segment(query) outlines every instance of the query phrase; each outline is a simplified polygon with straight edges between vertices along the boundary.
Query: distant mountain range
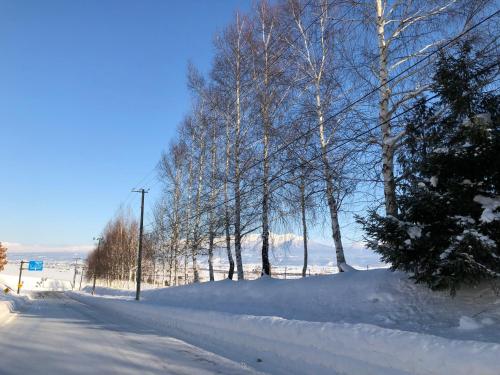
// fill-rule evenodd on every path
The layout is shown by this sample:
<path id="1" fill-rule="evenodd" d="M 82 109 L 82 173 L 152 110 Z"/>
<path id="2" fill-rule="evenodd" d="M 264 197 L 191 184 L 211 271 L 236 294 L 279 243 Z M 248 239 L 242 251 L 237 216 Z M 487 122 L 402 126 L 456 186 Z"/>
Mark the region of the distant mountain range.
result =
<path id="1" fill-rule="evenodd" d="M 273 266 L 301 266 L 303 263 L 303 238 L 292 233 L 282 234 L 273 234 L 271 236 L 271 243 L 270 260 Z M 21 260 L 44 260 L 48 262 L 59 263 L 57 262 L 65 263 L 74 262 L 74 258 L 86 259 L 88 252 L 52 252 L 34 251 L 32 252 L 8 252 L 8 257 L 9 261 L 14 262 Z M 312 239 L 308 240 L 308 264 L 311 266 L 333 266 L 336 264 L 334 247 Z M 346 258 L 348 263 L 354 266 L 364 267 L 368 266 L 375 267 L 383 265 L 378 255 L 371 251 L 364 248 L 362 244 L 357 244 L 354 246 L 345 246 L 345 252 Z M 242 245 L 243 264 L 261 264 L 261 245 L 262 247 L 261 235 L 256 233 L 245 236 Z M 228 263 L 224 247 L 224 239 L 220 238 L 218 242 L 220 247 L 216 252 L 214 263 L 223 265 Z"/>
<path id="2" fill-rule="evenodd" d="M 42 260 L 47 262 L 58 263 L 58 262 L 63 263 L 74 262 L 75 258 L 86 259 L 88 252 L 53 252 L 49 251 L 45 252 L 41 251 L 33 251 L 29 252 L 7 252 L 8 262 L 16 262 L 22 260 Z"/>
<path id="3" fill-rule="evenodd" d="M 285 234 L 271 234 L 271 243 L 270 260 L 273 265 L 278 266 L 301 266 L 303 263 L 303 237 L 290 233 Z M 333 245 L 328 245 L 312 239 L 308 240 L 308 263 L 312 266 L 336 266 L 335 250 Z M 346 246 L 345 251 L 345 255 L 348 263 L 359 267 L 374 266 L 383 266 L 378 255 L 370 250 L 364 248 L 363 244 L 356 244 L 356 246 Z M 261 249 L 262 243 L 260 234 L 250 234 L 245 236 L 242 245 L 243 264 L 260 264 L 261 260 Z M 219 250 L 217 256 L 217 261 L 223 264 L 227 263 L 227 259 L 224 250 Z"/>

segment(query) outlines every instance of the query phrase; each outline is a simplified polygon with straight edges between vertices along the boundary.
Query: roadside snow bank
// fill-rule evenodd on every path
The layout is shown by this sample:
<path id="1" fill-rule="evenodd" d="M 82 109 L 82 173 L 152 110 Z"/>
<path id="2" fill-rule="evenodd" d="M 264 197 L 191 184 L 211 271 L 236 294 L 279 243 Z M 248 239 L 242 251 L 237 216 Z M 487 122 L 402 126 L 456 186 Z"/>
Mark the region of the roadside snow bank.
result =
<path id="1" fill-rule="evenodd" d="M 0 282 L 0 326 L 6 322 L 12 315 L 11 314 L 16 311 L 22 306 L 23 306 L 26 301 L 25 297 L 21 297 L 10 293 L 6 294 L 3 290 L 8 286 Z"/>
<path id="2" fill-rule="evenodd" d="M 364 323 L 389 328 L 441 336 L 452 339 L 475 340 L 500 343 L 500 297 L 493 292 L 490 285 L 459 291 L 455 298 L 451 298 L 448 293 L 433 292 L 424 286 L 414 284 L 406 274 L 381 269 L 375 270 L 341 273 L 332 275 L 309 277 L 304 279 L 284 280 L 266 278 L 250 281 L 232 281 L 228 280 L 144 291 L 140 294 L 142 301 L 148 304 L 247 315 L 280 317 L 285 319 L 318 322 Z M 96 288 L 96 294 L 106 296 L 133 297 L 135 292 L 104 288 Z M 473 329 L 462 329 L 468 317 L 477 322 Z"/>
<path id="3" fill-rule="evenodd" d="M 445 374 L 464 375 L 468 374 L 497 375 L 500 362 L 500 345 L 482 342 L 451 340 L 430 335 L 387 329 L 367 324 L 327 323 L 291 320 L 275 317 L 254 316 L 160 306 L 132 301 L 94 297 L 80 293 L 67 293 L 73 298 L 109 315 L 115 314 L 147 324 L 157 332 L 164 332 L 196 345 L 236 360 L 243 361 L 256 369 L 280 374 L 299 373 L 330 374 L 334 373 L 357 374 Z"/>

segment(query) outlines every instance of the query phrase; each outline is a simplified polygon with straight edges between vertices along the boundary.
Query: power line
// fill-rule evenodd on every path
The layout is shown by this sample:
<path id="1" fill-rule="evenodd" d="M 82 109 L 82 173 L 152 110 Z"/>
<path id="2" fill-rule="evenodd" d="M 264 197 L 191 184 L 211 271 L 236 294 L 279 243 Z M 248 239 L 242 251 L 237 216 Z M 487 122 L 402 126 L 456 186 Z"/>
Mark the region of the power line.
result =
<path id="1" fill-rule="evenodd" d="M 321 11 L 321 12 L 305 29 L 305 33 L 314 24 L 319 21 L 319 20 L 323 15 L 334 3 L 329 3 L 327 7 Z M 285 31 L 278 36 L 273 38 L 270 44 L 268 49 L 271 49 L 276 42 L 282 39 L 285 34 Z M 276 58 L 269 63 L 268 68 L 271 68 L 283 55 L 288 48 L 287 46 Z M 303 13 L 307 6 L 311 5 L 313 0 L 308 0 L 300 10 L 299 14 Z M 251 66 L 249 64 L 241 74 L 241 76 L 248 74 L 251 70 Z M 135 185 L 133 189 L 135 189 L 140 185 L 148 185 L 142 183 L 145 178 L 143 178 Z M 259 59 L 263 57 L 265 52 L 261 52 L 255 59 Z M 237 102 L 237 98 L 233 100 L 230 106 L 234 107 Z M 148 175 L 157 168 L 159 163 L 157 162 L 153 168 L 148 174 Z M 211 107 L 214 108 L 218 106 L 210 100 Z M 296 42 L 300 37 L 299 35 L 292 43 L 292 44 Z M 231 116 L 235 113 L 236 109 L 233 109 Z M 249 91 L 246 95 L 250 95 Z M 127 199 L 130 198 L 128 194 Z M 263 80 L 259 83 L 262 84 Z M 285 28 L 286 31 L 289 28 Z M 292 25 L 287 25 L 290 27 Z M 341 21 L 339 20 L 337 23 Z"/>
<path id="2" fill-rule="evenodd" d="M 374 126 L 350 138 L 346 139 L 339 145 L 334 145 L 325 151 L 322 151 L 311 158 L 308 159 L 301 163 L 304 165 L 322 157 L 325 152 L 327 154 L 334 151 L 338 148 L 347 144 L 371 132 L 382 125 L 383 123 Z M 292 172 L 299 167 L 295 166 L 283 171 L 279 174 L 274 176 L 269 182 L 269 184 Z M 419 106 L 421 103 L 417 103 L 398 114 L 392 117 L 387 121 L 391 121 L 408 113 Z M 262 184 L 260 184 L 240 193 L 240 197 L 247 195 L 262 187 Z M 289 181 L 282 181 L 279 185 L 275 186 L 270 189 L 270 194 L 291 182 Z M 226 204 L 227 202 L 221 202 L 209 208 L 212 209 L 216 209 Z M 430 101 L 438 97 L 440 94 L 436 94 L 423 100 L 426 102 Z M 181 219 L 181 225 L 184 221 L 188 222 L 196 217 L 196 214 L 188 218 Z M 494 67 L 494 66 L 499 64 L 498 62 L 489 66 L 488 68 Z M 233 197 L 228 199 L 228 202 L 233 201 L 235 198 Z M 260 228 L 258 227 L 254 229 Z"/>
<path id="3" fill-rule="evenodd" d="M 314 126 L 291 141 L 287 142 L 271 153 L 269 157 L 276 155 L 292 145 L 305 136 L 309 135 L 312 131 L 316 130 L 321 126 L 325 124 L 362 101 L 385 86 L 386 85 L 379 85 L 335 113 L 326 118 L 320 123 Z M 385 83 L 388 84 L 409 71 L 416 66 L 426 61 L 444 49 L 456 42 L 462 37 L 500 13 L 500 9 L 496 11 L 462 32 L 442 45 L 434 51 L 412 64 L 390 79 Z M 356 135 L 343 140 L 341 144 L 336 144 L 331 148 L 307 161 L 309 163 L 323 156 L 324 153 L 328 154 L 340 147 L 372 132 L 378 128 L 409 112 L 417 106 L 413 106 L 393 116 L 389 119 L 370 128 Z M 296 166 L 291 169 L 274 176 L 267 182 L 271 183 L 278 178 L 298 168 Z M 258 159 L 245 169 L 249 170 L 263 163 L 264 159 Z M 240 192 L 240 197 L 254 191 L 257 188 L 263 187 L 260 185 L 249 190 Z M 216 209 L 228 202 L 222 202 L 215 205 L 210 209 Z M 431 100 L 439 96 L 436 94 L 426 100 Z M 193 219 L 197 216 L 195 215 L 185 219 L 189 221 Z M 236 199 L 232 197 L 228 201 Z M 218 189 L 222 188 L 219 185 Z M 495 63 L 493 66 L 499 64 Z"/>

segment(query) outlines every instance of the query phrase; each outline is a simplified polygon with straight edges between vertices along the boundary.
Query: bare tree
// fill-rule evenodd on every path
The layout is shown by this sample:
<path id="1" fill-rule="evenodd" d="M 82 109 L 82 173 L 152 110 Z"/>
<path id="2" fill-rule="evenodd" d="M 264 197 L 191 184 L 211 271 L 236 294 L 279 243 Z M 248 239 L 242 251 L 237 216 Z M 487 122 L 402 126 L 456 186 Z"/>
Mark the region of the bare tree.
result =
<path id="1" fill-rule="evenodd" d="M 7 263 L 7 248 L 3 246 L 1 242 L 0 243 L 0 271 L 3 271 L 4 268 Z"/>
<path id="2" fill-rule="evenodd" d="M 105 279 L 110 286 L 113 280 L 128 280 L 132 272 L 135 272 L 138 241 L 139 224 L 136 220 L 131 218 L 130 213 L 120 211 L 115 218 L 110 221 L 106 226 L 103 233 L 103 240 L 100 247 L 91 252 L 87 259 L 87 268 L 88 266 L 87 278 L 89 279 L 95 276 L 100 279 Z M 151 260 L 145 255 L 145 264 Z M 145 252 L 145 254 L 151 254 L 151 252 Z"/>
<path id="3" fill-rule="evenodd" d="M 284 102 L 290 91 L 285 85 L 283 78 L 284 60 L 283 50 L 285 46 L 283 39 L 283 30 L 280 24 L 280 14 L 278 6 L 272 7 L 267 0 L 262 0 L 257 5 L 256 16 L 253 22 L 253 31 L 250 35 L 249 45 L 251 46 L 252 58 L 252 72 L 254 97 L 255 115 L 255 121 L 260 125 L 255 137 L 260 138 L 261 154 L 260 162 L 262 177 L 261 229 L 262 243 L 262 275 L 271 275 L 271 266 L 269 260 L 269 242 L 271 206 L 272 198 L 270 188 L 270 184 L 272 177 L 272 163 L 271 148 L 274 142 L 274 137 L 281 133 L 276 128 L 276 120 L 284 106 Z"/>
<path id="4" fill-rule="evenodd" d="M 294 59 L 297 63 L 296 69 L 300 71 L 303 76 L 303 90 L 305 95 L 314 102 L 314 111 L 323 172 L 323 177 L 326 187 L 326 197 L 328 205 L 332 235 L 335 246 L 337 263 L 340 269 L 346 263 L 342 241 L 339 220 L 339 213 L 340 203 L 337 199 L 338 192 L 333 178 L 342 176 L 340 173 L 335 173 L 329 148 L 335 140 L 336 128 L 327 123 L 325 116 L 333 104 L 334 92 L 338 82 L 336 79 L 339 72 L 335 70 L 334 56 L 335 34 L 333 27 L 331 11 L 332 6 L 328 0 L 322 0 L 314 1 L 304 8 L 299 0 L 289 0 L 287 10 L 289 15 L 295 26 L 292 38 L 289 42 Z M 318 20 L 306 23 L 312 19 Z"/>
<path id="5" fill-rule="evenodd" d="M 233 221 L 234 235 L 234 244 L 238 279 L 244 279 L 244 274 L 241 250 L 242 230 L 242 209 L 241 205 L 242 183 L 242 138 L 244 134 L 243 124 L 244 114 L 244 90 L 248 89 L 247 79 L 248 71 L 247 67 L 248 61 L 245 57 L 248 47 L 246 43 L 249 24 L 248 20 L 237 13 L 235 23 L 229 26 L 221 37 L 216 42 L 217 53 L 212 76 L 220 88 L 228 92 L 230 98 L 231 124 L 231 156 L 234 209 Z"/>
<path id="6" fill-rule="evenodd" d="M 378 123 L 380 127 L 380 135 L 374 134 L 370 139 L 380 147 L 385 209 L 387 215 L 397 216 L 396 183 L 394 157 L 406 130 L 391 118 L 405 110 L 414 99 L 429 89 L 431 76 L 428 72 L 432 61 L 428 61 L 424 64 L 413 65 L 465 29 L 490 1 L 434 0 L 409 0 L 405 1 L 387 0 L 367 0 L 355 4 L 361 13 L 364 30 L 359 31 L 365 35 L 364 44 L 352 50 L 364 52 L 357 58 L 360 68 L 359 77 L 367 83 L 367 89 L 378 88 Z"/>

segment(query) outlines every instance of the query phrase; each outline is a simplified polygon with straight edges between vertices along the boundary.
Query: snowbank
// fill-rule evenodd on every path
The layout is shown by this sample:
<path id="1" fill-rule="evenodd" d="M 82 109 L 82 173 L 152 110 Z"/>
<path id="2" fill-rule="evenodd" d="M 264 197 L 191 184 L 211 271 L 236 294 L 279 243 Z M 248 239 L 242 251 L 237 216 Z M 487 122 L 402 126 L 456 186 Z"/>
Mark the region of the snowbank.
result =
<path id="1" fill-rule="evenodd" d="M 325 323 L 291 320 L 281 318 L 230 314 L 218 312 L 166 307 L 117 299 L 95 298 L 83 294 L 71 293 L 72 297 L 97 309 L 101 309 L 109 315 L 118 314 L 151 326 L 157 332 L 165 332 L 193 344 L 218 353 L 234 360 L 242 361 L 256 369 L 278 374 L 303 373 L 326 374 L 338 373 L 355 374 L 473 374 L 492 375 L 498 373 L 500 345 L 482 342 L 451 340 L 435 336 L 387 329 L 367 324 Z"/>
<path id="2" fill-rule="evenodd" d="M 409 281 L 405 275 L 384 270 L 375 270 L 314 277 L 298 280 L 278 280 L 267 278 L 254 281 L 235 282 L 227 281 L 145 291 L 140 304 L 133 300 L 133 292 L 96 288 L 97 298 L 84 293 L 70 293 L 73 298 L 111 314 L 119 314 L 149 325 L 157 331 L 161 331 L 235 360 L 244 362 L 257 369 L 273 373 L 358 374 L 497 374 L 500 363 L 500 299 L 486 287 L 462 292 L 454 299 L 443 293 L 434 293 Z"/>
<path id="3" fill-rule="evenodd" d="M 22 306 L 23 306 L 26 301 L 25 297 L 22 297 L 12 294 L 12 290 L 11 292 L 5 294 L 4 289 L 8 286 L 1 282 L 0 283 L 0 326 L 10 319 L 12 313 L 18 310 Z"/>
<path id="4" fill-rule="evenodd" d="M 500 343 L 500 297 L 493 292 L 489 284 L 482 287 L 459 291 L 455 298 L 451 298 L 448 293 L 433 292 L 424 286 L 414 284 L 405 274 L 381 269 L 368 271 L 350 272 L 325 276 L 318 276 L 294 280 L 282 280 L 266 278 L 250 281 L 234 281 L 226 280 L 213 283 L 205 283 L 143 291 L 141 297 L 144 303 L 166 306 L 225 312 L 236 314 L 279 317 L 287 319 L 321 322 L 365 323 L 388 328 L 442 336 L 448 338 L 466 340 L 476 340 Z M 134 296 L 136 292 L 97 287 L 96 294 L 107 296 Z M 478 321 L 478 327 L 474 330 L 460 330 L 460 320 L 465 316 Z M 482 324 L 481 321 L 490 321 L 494 324 Z"/>
<path id="5" fill-rule="evenodd" d="M 21 292 L 22 296 L 16 295 L 18 279 L 17 275 L 1 273 L 0 276 L 0 325 L 2 324 L 10 318 L 12 313 L 19 310 L 26 302 L 29 296 L 24 295 L 25 292 L 34 291 L 44 291 L 48 290 L 53 291 L 63 291 L 71 289 L 71 282 L 64 280 L 58 280 L 41 277 L 22 276 L 23 286 Z M 5 288 L 9 289 L 9 293 L 4 293 Z"/>

